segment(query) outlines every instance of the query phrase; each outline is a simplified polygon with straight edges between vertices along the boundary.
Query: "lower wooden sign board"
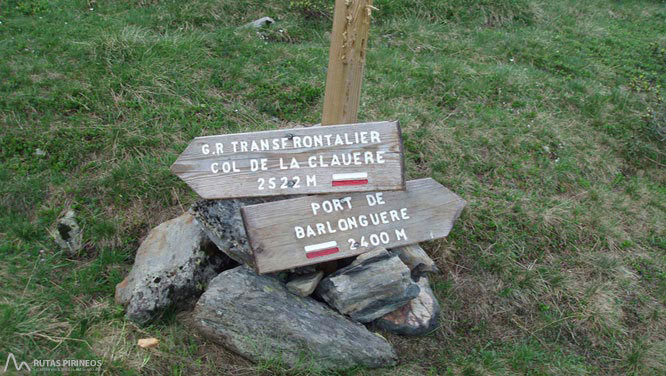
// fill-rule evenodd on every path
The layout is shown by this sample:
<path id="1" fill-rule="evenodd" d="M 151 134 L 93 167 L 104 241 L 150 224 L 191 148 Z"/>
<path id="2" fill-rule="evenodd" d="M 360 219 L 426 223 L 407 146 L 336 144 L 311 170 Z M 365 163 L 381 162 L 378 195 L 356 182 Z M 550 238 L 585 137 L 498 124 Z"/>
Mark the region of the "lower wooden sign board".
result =
<path id="1" fill-rule="evenodd" d="M 431 178 L 407 181 L 406 191 L 393 191 L 311 196 L 247 206 L 241 209 L 246 231 L 254 254 L 255 267 L 259 273 L 267 273 L 358 255 L 380 246 L 388 248 L 421 242 L 447 236 L 467 202 Z"/>
<path id="2" fill-rule="evenodd" d="M 173 164 L 171 170 L 201 196 L 206 199 L 345 192 L 359 192 L 383 190 L 403 190 L 405 185 L 403 170 L 403 154 L 400 128 L 397 122 L 384 122 L 302 128 L 235 134 L 201 137 L 195 138 Z"/>

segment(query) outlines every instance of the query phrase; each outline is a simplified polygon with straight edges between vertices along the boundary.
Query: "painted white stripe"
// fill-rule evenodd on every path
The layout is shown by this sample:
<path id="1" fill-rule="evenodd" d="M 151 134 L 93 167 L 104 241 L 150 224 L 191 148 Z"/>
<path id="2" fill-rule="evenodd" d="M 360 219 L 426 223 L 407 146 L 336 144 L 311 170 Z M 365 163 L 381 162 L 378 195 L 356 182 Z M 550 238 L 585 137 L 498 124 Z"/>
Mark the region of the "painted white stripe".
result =
<path id="1" fill-rule="evenodd" d="M 361 172 L 357 173 L 349 173 L 333 174 L 332 180 L 334 181 L 343 180 L 356 180 L 367 179 L 368 175 L 367 172 Z"/>
<path id="2" fill-rule="evenodd" d="M 321 250 L 331 248 L 337 247 L 337 242 L 335 241 L 331 241 L 327 242 L 316 244 L 305 246 L 304 248 L 306 252 L 312 252 Z"/>

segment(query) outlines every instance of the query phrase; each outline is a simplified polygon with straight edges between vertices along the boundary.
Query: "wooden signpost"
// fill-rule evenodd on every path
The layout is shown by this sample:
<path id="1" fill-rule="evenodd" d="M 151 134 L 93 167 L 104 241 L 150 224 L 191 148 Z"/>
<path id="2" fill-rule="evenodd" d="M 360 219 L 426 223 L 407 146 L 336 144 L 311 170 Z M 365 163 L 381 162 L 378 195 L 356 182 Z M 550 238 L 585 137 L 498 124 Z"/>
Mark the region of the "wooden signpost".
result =
<path id="1" fill-rule="evenodd" d="M 201 137 L 194 139 L 170 168 L 178 176 L 203 198 L 210 199 L 320 193 L 355 192 L 404 189 L 402 146 L 400 128 L 397 122 L 376 122 L 372 123 L 322 127 L 316 127 Z"/>
<path id="2" fill-rule="evenodd" d="M 427 179 L 408 181 L 406 191 L 356 193 L 304 197 L 242 207 L 241 211 L 250 243 L 253 250 L 257 272 L 266 273 L 353 256 L 369 251 L 378 246 L 389 248 L 430 240 L 447 236 L 466 203 L 458 196 L 432 179 Z"/>
<path id="3" fill-rule="evenodd" d="M 202 137 L 195 138 L 170 169 L 205 199 L 324 193 L 328 195 L 309 196 L 242 207 L 241 212 L 245 227 L 254 255 L 255 267 L 259 273 L 268 273 L 306 265 L 324 263 L 335 270 L 335 260 L 358 255 L 380 246 L 391 248 L 447 236 L 466 203 L 458 196 L 432 179 L 404 181 L 401 131 L 397 122 L 356 123 L 372 8 L 372 0 L 336 0 L 322 123 L 328 126 Z"/>

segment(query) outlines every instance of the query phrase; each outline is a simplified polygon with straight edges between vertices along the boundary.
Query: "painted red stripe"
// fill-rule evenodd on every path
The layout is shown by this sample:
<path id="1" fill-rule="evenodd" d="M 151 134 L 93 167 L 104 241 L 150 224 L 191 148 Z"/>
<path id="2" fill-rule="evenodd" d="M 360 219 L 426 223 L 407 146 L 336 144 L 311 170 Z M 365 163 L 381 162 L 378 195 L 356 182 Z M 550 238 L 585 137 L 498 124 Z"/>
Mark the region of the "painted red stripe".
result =
<path id="1" fill-rule="evenodd" d="M 368 180 L 366 179 L 361 179 L 359 180 L 348 180 L 334 181 L 332 182 L 332 186 L 342 186 L 359 185 L 363 185 L 368 184 Z"/>
<path id="2" fill-rule="evenodd" d="M 336 253 L 338 253 L 340 248 L 336 247 L 334 248 L 330 248 L 306 253 L 306 257 L 309 259 L 328 255 Z"/>

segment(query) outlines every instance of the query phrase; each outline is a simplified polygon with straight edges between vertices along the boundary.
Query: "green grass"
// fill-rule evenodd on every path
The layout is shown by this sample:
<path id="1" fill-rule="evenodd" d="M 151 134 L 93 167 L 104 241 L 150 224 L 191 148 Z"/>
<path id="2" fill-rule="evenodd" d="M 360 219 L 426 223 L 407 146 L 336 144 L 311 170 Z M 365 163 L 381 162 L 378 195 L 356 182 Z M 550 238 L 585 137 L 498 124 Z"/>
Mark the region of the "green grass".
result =
<path id="1" fill-rule="evenodd" d="M 666 105 L 661 94 L 666 81 L 666 2 L 654 0 L 556 0 L 376 0 L 360 112 L 360 121 L 399 119 L 403 127 L 408 178 L 433 177 L 470 202 L 448 239 L 424 244 L 443 272 L 432 281 L 443 308 L 441 327 L 425 338 L 402 338 L 384 333 L 401 355 L 397 369 L 353 372 L 363 374 L 536 374 L 666 374 Z M 167 169 L 194 136 L 278 128 L 319 121 L 323 99 L 331 1 L 287 2 L 208 0 L 179 1 L 127 0 L 113 2 L 8 0 L 0 5 L 0 360 L 10 351 L 20 358 L 103 358 L 105 371 L 116 374 L 296 373 L 276 363 L 252 365 L 185 330 L 186 315 L 171 314 L 149 328 L 134 327 L 113 302 L 114 287 L 130 268 L 136 248 L 149 229 L 185 210 L 197 197 Z M 49 234 L 59 216 L 70 207 L 76 210 L 84 230 L 85 251 L 74 257 L 59 251 Z M 238 26 L 267 14 L 279 21 L 270 31 L 236 30 Z M 144 351 L 135 346 L 137 337 L 156 336 L 163 341 L 157 351 Z"/>

